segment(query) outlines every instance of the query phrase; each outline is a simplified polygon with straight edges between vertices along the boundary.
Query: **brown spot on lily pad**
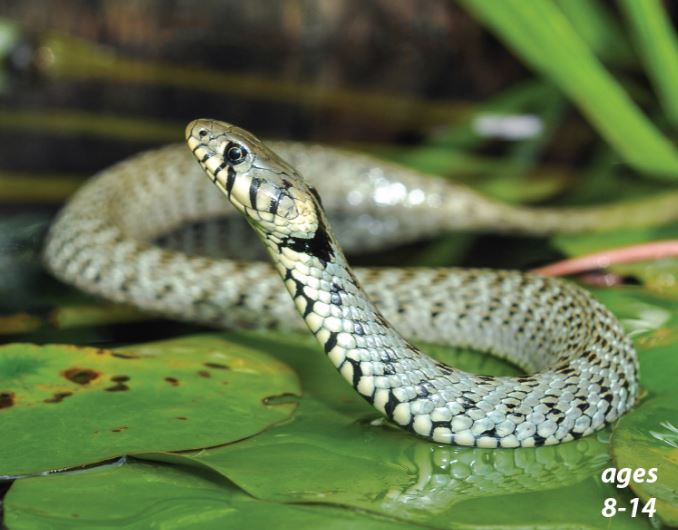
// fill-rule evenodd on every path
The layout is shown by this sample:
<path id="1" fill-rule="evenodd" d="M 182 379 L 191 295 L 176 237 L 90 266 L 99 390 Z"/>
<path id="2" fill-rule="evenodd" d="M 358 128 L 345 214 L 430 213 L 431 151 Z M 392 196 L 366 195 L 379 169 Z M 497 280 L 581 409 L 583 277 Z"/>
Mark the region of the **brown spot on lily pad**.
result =
<path id="1" fill-rule="evenodd" d="M 226 365 L 218 363 L 211 362 L 207 362 L 203 364 L 207 367 L 215 369 L 228 370 L 230 370 L 230 367 Z"/>
<path id="2" fill-rule="evenodd" d="M 268 396 L 263 398 L 261 403 L 267 406 L 275 406 L 292 403 L 298 403 L 299 396 L 295 394 L 291 393 L 281 393 L 283 394 Z"/>
<path id="3" fill-rule="evenodd" d="M 62 374 L 65 378 L 74 383 L 82 385 L 87 385 L 92 381 L 98 378 L 101 374 L 94 370 L 88 368 L 84 368 L 74 367 L 75 368 L 70 368 L 62 372 Z"/>
<path id="4" fill-rule="evenodd" d="M 130 377 L 125 375 L 118 375 L 111 377 L 111 381 L 115 382 L 115 385 L 105 388 L 105 391 L 109 392 L 113 392 L 124 391 L 129 390 L 129 386 L 124 383 L 130 380 Z"/>
<path id="5" fill-rule="evenodd" d="M 180 416 L 175 418 L 178 420 L 182 420 L 184 421 L 188 419 L 188 418 L 184 416 Z"/>
<path id="6" fill-rule="evenodd" d="M 47 403 L 58 403 L 62 401 L 66 398 L 72 395 L 72 392 L 57 392 L 53 394 L 53 397 L 45 399 L 44 402 Z"/>
<path id="7" fill-rule="evenodd" d="M 15 394 L 12 392 L 0 392 L 0 409 L 8 408 L 14 405 L 15 401 Z"/>
<path id="8" fill-rule="evenodd" d="M 124 359 L 138 359 L 141 358 L 137 355 L 129 354 L 118 352 L 113 352 L 111 355 L 114 357 Z"/>
<path id="9" fill-rule="evenodd" d="M 110 430 L 113 432 L 118 433 L 128 429 L 128 427 L 126 426 L 121 426 Z"/>
<path id="10" fill-rule="evenodd" d="M 179 385 L 179 381 L 177 378 L 173 377 L 165 377 L 164 380 L 173 386 L 177 386 Z"/>
<path id="11" fill-rule="evenodd" d="M 196 373 L 201 377 L 206 378 L 210 378 L 211 376 L 210 372 L 207 370 L 200 370 Z"/>

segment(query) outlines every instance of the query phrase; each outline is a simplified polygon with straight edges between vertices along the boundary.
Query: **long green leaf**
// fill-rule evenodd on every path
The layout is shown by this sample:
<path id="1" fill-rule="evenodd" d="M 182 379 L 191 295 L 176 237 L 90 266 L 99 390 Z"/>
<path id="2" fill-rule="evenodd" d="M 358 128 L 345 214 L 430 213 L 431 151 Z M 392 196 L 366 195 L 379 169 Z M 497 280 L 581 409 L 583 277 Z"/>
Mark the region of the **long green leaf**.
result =
<path id="1" fill-rule="evenodd" d="M 669 120 L 674 126 L 678 126 L 678 44 L 676 37 L 666 13 L 659 0 L 622 0 L 621 4 L 631 27 L 642 59 L 646 66 L 648 75 L 654 86 Z"/>
<path id="2" fill-rule="evenodd" d="M 678 154 L 672 145 L 643 114 L 613 77 L 608 73 L 587 46 L 555 3 L 549 0 L 534 0 L 527 2 L 520 0 L 462 0 L 466 8 L 501 37 L 526 62 L 541 74 L 550 79 L 573 100 L 598 130 L 629 164 L 642 173 L 665 178 L 678 178 Z"/>
<path id="3" fill-rule="evenodd" d="M 615 19 L 602 3 L 596 0 L 559 0 L 557 4 L 573 25 L 579 34 L 597 56 L 606 62 L 618 64 L 629 64 L 633 58 L 631 50 L 619 25 Z"/>

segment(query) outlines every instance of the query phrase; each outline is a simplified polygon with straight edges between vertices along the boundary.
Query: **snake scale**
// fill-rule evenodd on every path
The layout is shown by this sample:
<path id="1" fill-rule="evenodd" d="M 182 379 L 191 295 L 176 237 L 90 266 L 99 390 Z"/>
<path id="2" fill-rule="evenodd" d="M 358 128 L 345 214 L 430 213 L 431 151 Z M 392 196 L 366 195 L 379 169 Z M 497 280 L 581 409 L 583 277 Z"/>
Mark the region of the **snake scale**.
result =
<path id="1" fill-rule="evenodd" d="M 188 148 L 173 145 L 138 155 L 101 172 L 72 198 L 51 227 L 44 254 L 47 266 L 57 277 L 91 293 L 173 317 L 224 327 L 244 326 L 301 328 L 305 323 L 341 374 L 362 397 L 396 424 L 433 442 L 490 448 L 549 445 L 579 438 L 610 424 L 633 405 L 638 394 L 636 353 L 615 317 L 585 291 L 565 281 L 518 272 L 481 269 L 392 268 L 350 269 L 324 212 L 340 213 L 353 224 L 340 238 L 349 249 L 363 243 L 375 249 L 394 241 L 407 241 L 444 230 L 468 228 L 547 233 L 562 229 L 577 230 L 643 222 L 627 208 L 615 207 L 560 211 L 515 208 L 493 201 L 463 187 L 420 175 L 400 166 L 381 163 L 368 156 L 299 143 L 263 142 L 240 128 L 213 120 L 196 120 L 187 127 Z M 239 210 L 266 246 L 274 264 L 196 255 L 158 246 L 158 238 L 184 224 L 226 217 Z M 526 370 L 526 376 L 498 377 L 469 374 L 431 359 L 404 338 L 475 348 L 502 357 Z M 231 209 L 203 172 L 236 208 Z"/>

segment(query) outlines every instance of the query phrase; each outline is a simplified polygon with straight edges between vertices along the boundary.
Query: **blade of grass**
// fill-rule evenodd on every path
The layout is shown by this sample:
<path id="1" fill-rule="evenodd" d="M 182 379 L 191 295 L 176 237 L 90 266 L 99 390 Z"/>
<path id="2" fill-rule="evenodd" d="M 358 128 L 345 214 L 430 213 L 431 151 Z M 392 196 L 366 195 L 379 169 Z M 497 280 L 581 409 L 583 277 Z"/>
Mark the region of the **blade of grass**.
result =
<path id="1" fill-rule="evenodd" d="M 659 0 L 622 0 L 620 3 L 629 23 L 635 40 L 651 81 L 655 88 L 668 119 L 673 126 L 678 126 L 678 43 L 673 29 L 666 13 Z"/>
<path id="2" fill-rule="evenodd" d="M 527 2 L 520 0 L 504 0 L 500 2 L 488 0 L 462 0 L 462 4 L 474 15 L 500 36 L 521 58 L 538 72 L 551 80 L 574 101 L 596 128 L 632 167 L 644 174 L 670 179 L 678 179 L 678 154 L 668 139 L 664 137 L 632 101 L 620 85 L 604 68 L 579 36 L 557 5 L 548 0 L 534 0 Z"/>
<path id="3" fill-rule="evenodd" d="M 633 62 L 633 54 L 622 30 L 616 20 L 601 2 L 594 0 L 559 0 L 558 5 L 582 38 L 597 56 L 606 62 L 625 65 Z"/>

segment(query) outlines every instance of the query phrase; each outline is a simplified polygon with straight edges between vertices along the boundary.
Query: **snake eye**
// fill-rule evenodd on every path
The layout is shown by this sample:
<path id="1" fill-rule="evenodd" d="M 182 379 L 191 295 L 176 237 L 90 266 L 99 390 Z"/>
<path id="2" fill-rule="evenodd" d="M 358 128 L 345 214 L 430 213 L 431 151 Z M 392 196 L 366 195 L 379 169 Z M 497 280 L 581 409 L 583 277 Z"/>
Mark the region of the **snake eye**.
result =
<path id="1" fill-rule="evenodd" d="M 231 143 L 225 147 L 225 156 L 230 163 L 235 165 L 240 163 L 244 161 L 248 154 L 248 152 L 246 148 L 238 144 Z"/>

